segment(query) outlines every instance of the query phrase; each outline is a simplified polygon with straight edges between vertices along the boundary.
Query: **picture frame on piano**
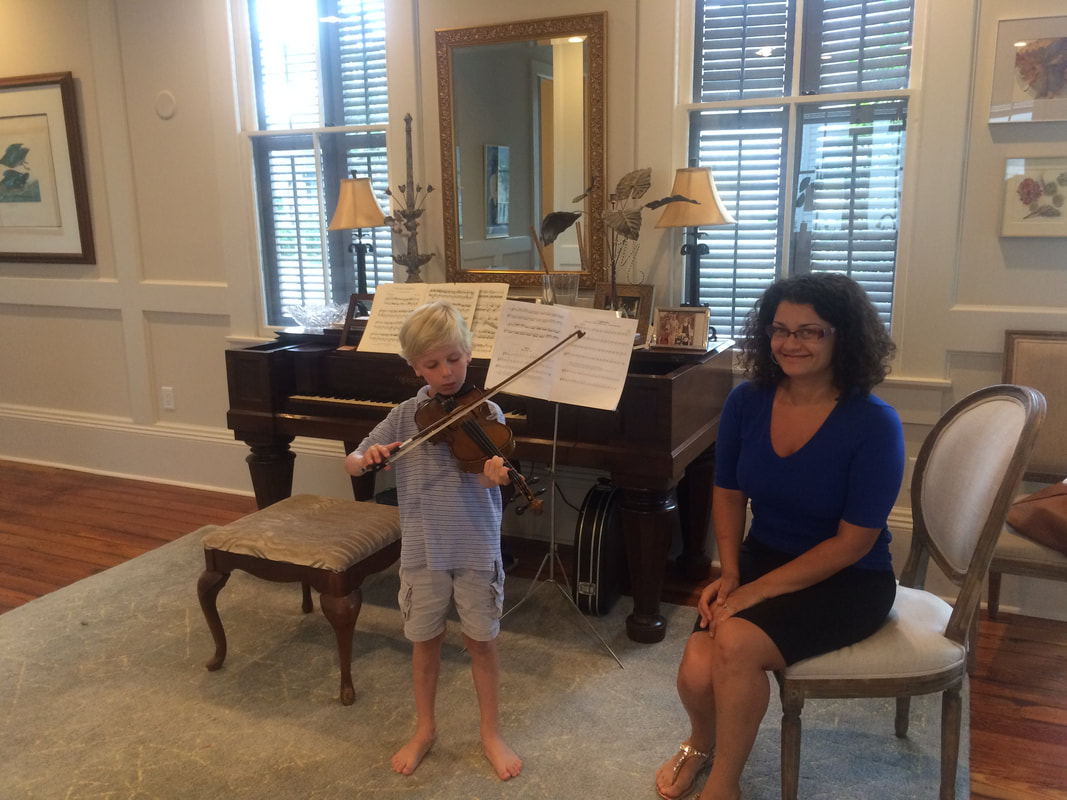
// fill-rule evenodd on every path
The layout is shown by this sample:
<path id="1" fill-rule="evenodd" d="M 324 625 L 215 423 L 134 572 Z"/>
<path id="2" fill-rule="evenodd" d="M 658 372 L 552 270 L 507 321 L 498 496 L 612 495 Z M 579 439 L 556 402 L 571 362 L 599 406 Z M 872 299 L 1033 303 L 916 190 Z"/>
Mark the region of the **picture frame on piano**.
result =
<path id="1" fill-rule="evenodd" d="M 350 298 L 337 349 L 354 350 L 357 345 L 348 343 L 349 336 L 356 320 L 366 320 L 369 316 L 370 308 L 374 295 L 370 293 L 363 294 L 359 293 L 353 293 Z"/>
<path id="2" fill-rule="evenodd" d="M 664 307 L 655 309 L 652 331 L 648 344 L 651 349 L 670 350 L 707 351 L 709 337 L 710 309 L 706 307 Z"/>
<path id="3" fill-rule="evenodd" d="M 623 318 L 635 318 L 638 323 L 636 332 L 640 342 L 646 341 L 653 309 L 654 286 L 641 284 L 616 284 L 617 310 Z M 595 291 L 593 308 L 611 310 L 611 284 L 607 282 L 597 282 Z"/>

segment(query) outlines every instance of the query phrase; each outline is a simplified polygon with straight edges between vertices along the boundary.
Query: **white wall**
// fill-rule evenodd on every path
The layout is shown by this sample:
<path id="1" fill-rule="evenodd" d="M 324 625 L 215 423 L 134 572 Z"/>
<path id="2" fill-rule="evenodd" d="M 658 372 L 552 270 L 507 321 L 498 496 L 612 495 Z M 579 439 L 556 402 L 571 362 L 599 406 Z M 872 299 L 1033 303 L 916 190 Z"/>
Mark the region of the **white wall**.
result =
<path id="1" fill-rule="evenodd" d="M 227 430 L 223 350 L 270 334 L 263 327 L 246 141 L 239 132 L 250 101 L 236 89 L 248 54 L 232 42 L 243 32 L 243 3 L 224 0 L 7 0 L 4 5 L 6 37 L 0 60 L 3 77 L 71 70 L 76 84 L 98 261 L 96 265 L 0 264 L 0 457 L 242 492 L 250 491 L 243 446 Z M 997 236 L 1005 157 L 1066 154 L 1067 122 L 990 127 L 987 121 L 996 23 L 1001 18 L 1063 15 L 1063 0 L 919 0 L 916 95 L 910 107 L 908 165 L 894 328 L 900 351 L 893 375 L 881 393 L 901 411 L 911 454 L 942 411 L 969 391 L 1000 380 L 1003 331 L 1008 328 L 1067 329 L 1067 239 L 1002 239 Z M 542 0 L 535 8 L 519 0 L 414 0 L 389 3 L 389 73 L 394 118 L 414 114 L 415 176 L 424 184 L 441 182 L 433 29 L 607 10 L 607 168 L 611 181 L 635 167 L 653 167 L 653 191 L 668 192 L 674 169 L 685 162 L 684 72 L 679 79 L 679 35 L 690 27 L 690 0 Z M 646 227 L 637 264 L 662 305 L 680 298 L 677 231 Z M 296 490 L 345 495 L 338 443 L 299 440 Z M 1005 578 L 1005 602 L 1044 616 L 1067 617 L 1063 586 Z M 423 273 L 431 282 L 444 277 L 440 192 L 430 196 L 420 251 L 437 253 Z M 389 130 L 392 173 L 403 177 L 403 125 Z M 173 93 L 178 109 L 170 120 L 156 114 L 160 93 Z M 162 410 L 158 391 L 163 384 L 175 388 L 176 410 Z M 907 533 L 907 493 L 903 493 L 895 528 Z"/>

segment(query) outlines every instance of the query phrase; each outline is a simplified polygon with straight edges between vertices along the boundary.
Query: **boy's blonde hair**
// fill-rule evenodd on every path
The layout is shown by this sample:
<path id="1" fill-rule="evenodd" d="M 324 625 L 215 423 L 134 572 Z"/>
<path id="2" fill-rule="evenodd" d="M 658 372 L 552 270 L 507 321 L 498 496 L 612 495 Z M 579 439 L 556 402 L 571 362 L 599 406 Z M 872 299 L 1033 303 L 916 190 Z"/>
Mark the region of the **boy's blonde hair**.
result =
<path id="1" fill-rule="evenodd" d="M 412 364 L 425 353 L 438 347 L 453 345 L 459 346 L 467 355 L 472 351 L 472 336 L 465 320 L 456 307 L 447 300 L 438 300 L 419 307 L 412 311 L 405 320 L 399 332 L 399 339 L 402 355 L 408 363 Z"/>

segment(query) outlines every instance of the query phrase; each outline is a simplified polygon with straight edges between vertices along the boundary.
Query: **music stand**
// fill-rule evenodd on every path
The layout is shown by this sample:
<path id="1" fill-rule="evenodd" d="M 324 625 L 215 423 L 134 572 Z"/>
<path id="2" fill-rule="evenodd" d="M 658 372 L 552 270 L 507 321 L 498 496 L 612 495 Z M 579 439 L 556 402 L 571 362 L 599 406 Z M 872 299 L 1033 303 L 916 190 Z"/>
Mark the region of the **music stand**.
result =
<path id="1" fill-rule="evenodd" d="M 556 465 L 556 444 L 558 436 L 559 403 L 554 403 L 554 421 L 551 460 L 549 467 L 551 482 L 549 505 L 549 548 L 544 556 L 526 593 L 509 609 L 501 615 L 501 621 L 525 603 L 539 587 L 548 584 L 554 584 L 563 596 L 593 634 L 621 668 L 625 669 L 621 660 L 584 614 L 573 599 L 569 583 L 565 586 L 556 579 L 556 567 L 558 566 L 566 584 L 566 575 L 559 557 L 555 535 Z M 539 581 L 547 562 L 548 568 L 548 576 Z"/>

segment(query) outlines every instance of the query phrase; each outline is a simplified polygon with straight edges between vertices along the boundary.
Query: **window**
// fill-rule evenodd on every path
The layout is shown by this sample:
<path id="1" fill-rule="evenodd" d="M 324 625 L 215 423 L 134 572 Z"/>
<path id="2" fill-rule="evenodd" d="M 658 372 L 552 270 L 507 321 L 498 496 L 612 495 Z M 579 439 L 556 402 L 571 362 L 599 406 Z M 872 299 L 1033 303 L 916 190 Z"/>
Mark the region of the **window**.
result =
<path id="1" fill-rule="evenodd" d="M 347 302 L 357 285 L 352 231 L 326 231 L 343 177 L 370 177 L 381 207 L 386 210 L 388 181 L 385 136 L 388 119 L 385 52 L 385 0 L 248 0 L 258 128 L 251 136 L 267 320 L 270 325 L 292 324 L 285 307 Z M 392 280 L 392 244 L 388 227 L 363 230 L 363 240 L 374 247 L 366 256 L 367 288 Z"/>
<path id="2" fill-rule="evenodd" d="M 697 0 L 693 109 L 690 113 L 690 162 L 711 168 L 719 191 L 738 224 L 699 231 L 709 251 L 700 258 L 698 297 L 685 298 L 711 307 L 711 323 L 723 335 L 736 335 L 757 298 L 776 277 L 815 271 L 845 272 L 869 292 L 887 326 L 891 319 L 907 117 L 913 0 L 804 0 L 802 15 L 797 0 Z"/>

